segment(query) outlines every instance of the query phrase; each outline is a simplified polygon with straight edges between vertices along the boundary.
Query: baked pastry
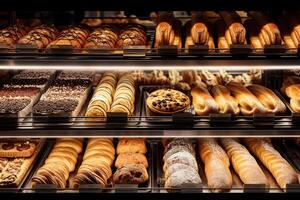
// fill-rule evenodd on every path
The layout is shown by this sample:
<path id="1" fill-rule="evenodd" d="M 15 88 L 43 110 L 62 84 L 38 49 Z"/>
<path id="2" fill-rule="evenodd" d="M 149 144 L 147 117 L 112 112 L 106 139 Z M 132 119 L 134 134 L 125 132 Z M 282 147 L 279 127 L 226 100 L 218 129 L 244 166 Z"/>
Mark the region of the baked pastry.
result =
<path id="1" fill-rule="evenodd" d="M 118 48 L 122 48 L 128 46 L 137 46 L 146 45 L 147 41 L 147 39 L 145 29 L 146 28 L 141 25 L 137 24 L 129 24 L 125 26 L 120 32 L 119 38 L 116 44 L 117 49 Z"/>
<path id="2" fill-rule="evenodd" d="M 211 90 L 212 95 L 218 105 L 219 109 L 219 113 L 227 113 L 235 115 L 238 115 L 240 111 L 237 100 L 233 97 L 230 95 L 230 91 L 224 86 L 220 85 L 215 85 Z"/>
<path id="3" fill-rule="evenodd" d="M 220 78 L 211 72 L 207 70 L 201 70 L 199 73 L 199 75 L 201 79 L 201 81 L 203 81 L 206 85 L 206 87 L 210 89 L 212 87 L 216 85 L 222 84 L 221 83 L 221 82 Z"/>
<path id="4" fill-rule="evenodd" d="M 226 27 L 225 23 L 223 19 L 222 19 L 215 21 L 215 25 L 217 33 L 217 46 L 221 51 L 222 52 L 226 51 L 230 46 L 228 42 L 227 41 L 226 36 L 225 38 Z"/>
<path id="5" fill-rule="evenodd" d="M 252 92 L 263 105 L 265 108 L 266 112 L 270 113 L 274 113 L 278 114 L 279 113 L 283 113 L 286 111 L 286 107 L 285 105 L 277 95 L 271 90 L 267 88 L 260 85 L 254 84 L 250 85 L 248 85 L 247 88 L 250 92 Z"/>
<path id="6" fill-rule="evenodd" d="M 120 138 L 117 147 L 117 153 L 118 155 L 124 153 L 139 153 L 143 154 L 147 153 L 147 149 L 145 141 L 145 139 L 141 138 Z"/>
<path id="7" fill-rule="evenodd" d="M 36 46 L 38 48 L 44 48 L 48 46 L 50 42 L 52 42 L 56 37 L 58 33 L 58 30 L 53 26 L 41 25 L 43 26 L 39 26 L 33 29 L 24 36 L 18 41 L 18 44 L 28 44 Z"/>
<path id="8" fill-rule="evenodd" d="M 283 79 L 283 84 L 281 88 L 281 92 L 285 95 L 286 95 L 286 88 L 289 86 L 296 84 L 300 84 L 300 77 L 296 76 L 288 76 Z"/>
<path id="9" fill-rule="evenodd" d="M 84 48 L 106 48 L 110 49 L 115 47 L 117 40 L 118 40 L 119 32 L 117 28 L 111 25 L 103 25 L 98 28 L 95 29 L 88 37 L 84 46 Z"/>
<path id="10" fill-rule="evenodd" d="M 264 184 L 268 187 L 268 181 L 264 173 L 258 164 L 255 159 L 243 145 L 239 143 L 236 139 L 227 138 L 225 139 L 221 139 L 220 141 L 227 154 L 236 173 L 237 173 L 244 184 Z"/>
<path id="11" fill-rule="evenodd" d="M 263 105 L 257 98 L 257 97 L 252 94 L 248 89 L 240 84 L 233 82 L 231 82 L 225 85 L 230 90 L 231 94 L 235 97 L 239 104 L 240 110 L 242 114 L 247 116 L 252 115 L 256 113 L 266 113 L 267 111 Z"/>
<path id="12" fill-rule="evenodd" d="M 187 168 L 183 169 L 181 169 L 177 170 L 173 173 L 169 175 L 165 182 L 164 188 L 180 188 L 184 187 L 185 184 L 201 184 L 202 182 L 198 173 L 193 170 L 191 170 Z"/>
<path id="13" fill-rule="evenodd" d="M 247 138 L 244 141 L 248 148 L 264 165 L 272 174 L 280 187 L 285 190 L 288 183 L 289 184 L 299 184 L 298 175 L 294 169 L 280 154 L 273 146 L 270 140 L 269 139 Z"/>
<path id="14" fill-rule="evenodd" d="M 26 140 L 28 141 L 24 140 L 1 140 L 0 143 L 0 157 L 13 158 L 25 158 L 30 157 L 33 155 L 40 143 L 37 139 L 36 141 Z"/>
<path id="15" fill-rule="evenodd" d="M 87 120 L 94 120 L 98 121 L 105 120 L 104 118 L 99 118 L 102 117 L 106 117 L 107 113 L 111 110 L 111 105 L 113 102 L 113 98 L 115 91 L 115 90 L 117 83 L 117 76 L 116 74 L 107 72 L 103 76 L 98 85 L 94 91 L 94 93 L 88 105 L 85 115 L 86 118 L 87 116 Z M 93 117 L 100 117 L 98 118 L 91 118 Z"/>
<path id="16" fill-rule="evenodd" d="M 115 162 L 115 166 L 116 168 L 120 168 L 125 165 L 132 164 L 140 164 L 144 165 L 145 168 L 148 168 L 148 163 L 147 159 L 145 155 L 140 153 L 123 153 L 119 154 Z"/>
<path id="17" fill-rule="evenodd" d="M 4 44 L 10 47 L 14 47 L 14 46 L 18 41 L 19 39 L 25 35 L 27 31 L 26 31 L 25 27 L 20 26 L 16 25 L 12 26 L 10 26 L 1 30 L 0 31 L 0 44 Z"/>
<path id="18" fill-rule="evenodd" d="M 260 41 L 263 46 L 268 45 L 278 45 L 282 44 L 282 40 L 280 31 L 277 25 L 270 20 L 267 15 L 261 12 L 255 11 L 251 11 L 250 13 L 252 17 L 253 17 L 260 29 L 259 35 L 258 36 Z"/>
<path id="19" fill-rule="evenodd" d="M 43 166 L 39 168 L 31 180 L 31 184 L 33 188 L 40 184 L 52 184 L 59 188 L 66 188 L 67 184 L 67 180 L 69 179 L 70 173 L 74 171 L 77 162 L 78 154 L 82 152 L 83 139 L 75 139 L 69 138 L 67 139 L 57 139 L 56 143 L 45 161 Z"/>
<path id="20" fill-rule="evenodd" d="M 113 176 L 113 180 L 115 184 L 141 184 L 149 180 L 148 172 L 143 164 L 127 164 L 117 169 Z"/>
<path id="21" fill-rule="evenodd" d="M 177 138 L 178 139 L 174 139 L 171 141 L 165 146 L 163 159 L 164 161 L 164 162 L 172 155 L 178 152 L 186 151 L 190 153 L 194 156 L 195 156 L 195 152 L 193 144 L 187 139 Z"/>
<path id="22" fill-rule="evenodd" d="M 160 114 L 166 114 L 166 115 L 175 113 L 182 112 L 190 107 L 190 100 L 188 96 L 181 92 L 173 89 L 160 89 L 155 91 L 150 94 L 149 95 L 146 101 L 147 106 L 152 112 Z"/>
<path id="23" fill-rule="evenodd" d="M 193 88 L 191 92 L 193 105 L 195 112 L 197 115 L 204 116 L 208 115 L 212 113 L 218 113 L 219 109 L 219 107 L 217 103 L 216 103 L 214 99 L 210 94 L 208 90 L 204 87 L 199 86 L 194 88 Z"/>
<path id="24" fill-rule="evenodd" d="M 246 44 L 246 30 L 243 25 L 239 16 L 236 12 L 232 11 L 232 12 L 225 11 L 221 11 L 219 12 L 222 17 L 223 18 L 226 25 L 225 37 L 228 44 L 228 45 L 235 44 Z"/>
<path id="25" fill-rule="evenodd" d="M 135 95 L 136 91 L 135 86 L 135 82 L 134 77 L 130 74 L 123 74 L 119 79 L 113 98 L 113 102 L 110 109 L 110 112 L 119 112 L 126 113 L 129 115 L 127 116 L 132 116 L 134 112 L 135 102 Z"/>
<path id="26" fill-rule="evenodd" d="M 179 163 L 191 166 L 192 167 L 198 172 L 198 165 L 194 155 L 186 151 L 180 151 L 171 155 L 164 161 L 163 170 L 164 171 L 165 171 L 172 165 L 176 163 Z"/>
<path id="27" fill-rule="evenodd" d="M 215 139 L 200 139 L 198 140 L 199 148 L 199 152 L 201 159 L 205 166 L 205 174 L 207 179 L 208 187 L 214 192 L 220 192 L 228 190 L 232 187 L 232 176 L 229 168 L 230 166 L 229 158 L 225 152 Z"/>
<path id="28" fill-rule="evenodd" d="M 88 33 L 90 33 L 85 29 L 80 27 L 72 26 L 62 31 L 55 40 L 50 43 L 47 47 L 50 48 L 54 46 L 63 46 L 67 45 L 71 46 L 75 49 L 79 49 L 82 48 L 85 43 L 86 38 L 88 37 Z"/>
<path id="29" fill-rule="evenodd" d="M 300 98 L 298 94 L 299 94 L 300 88 L 300 84 L 294 84 L 292 85 L 291 85 L 287 87 L 286 87 L 285 91 L 286 95 L 290 98 L 290 105 L 294 112 L 300 112 Z"/>
<path id="30" fill-rule="evenodd" d="M 111 167 L 115 158 L 115 152 L 113 144 L 111 139 L 105 138 L 99 139 L 89 139 L 87 145 L 83 158 L 83 160 L 76 174 L 70 181 L 70 188 L 77 188 L 83 184 L 98 184 L 103 187 L 109 186 L 109 181 L 112 175 Z"/>

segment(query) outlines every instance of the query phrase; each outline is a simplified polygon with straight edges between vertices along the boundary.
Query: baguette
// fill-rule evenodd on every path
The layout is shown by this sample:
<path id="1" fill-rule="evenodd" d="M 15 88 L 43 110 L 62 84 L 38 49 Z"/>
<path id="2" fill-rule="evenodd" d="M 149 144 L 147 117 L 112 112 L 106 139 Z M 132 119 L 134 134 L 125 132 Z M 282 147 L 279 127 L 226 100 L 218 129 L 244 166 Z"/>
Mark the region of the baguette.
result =
<path id="1" fill-rule="evenodd" d="M 255 96 L 245 87 L 240 84 L 233 82 L 231 82 L 225 85 L 230 90 L 231 94 L 235 97 L 238 102 L 240 109 L 240 110 L 242 114 L 247 116 L 252 115 L 256 113 L 266 113 L 266 110 L 262 103 L 258 100 L 256 96 Z"/>
<path id="2" fill-rule="evenodd" d="M 260 85 L 254 84 L 247 86 L 247 89 L 254 94 L 257 98 L 264 106 L 267 112 L 272 113 L 283 113 L 286 111 L 286 107 L 285 105 L 275 93 L 271 90 L 267 88 Z"/>
<path id="3" fill-rule="evenodd" d="M 194 88 L 193 88 L 191 92 L 194 109 L 197 115 L 204 116 L 208 115 L 211 113 L 217 113 L 219 110 L 219 108 L 213 97 L 210 94 L 208 90 L 204 87 L 199 86 Z"/>
<path id="4" fill-rule="evenodd" d="M 266 139 L 248 138 L 246 140 L 245 138 L 245 143 L 249 149 L 263 164 L 272 174 L 280 187 L 284 190 L 286 189 L 288 183 L 289 184 L 299 184 L 298 175 L 293 168 L 280 154 L 273 146 L 270 140 Z"/>
<path id="5" fill-rule="evenodd" d="M 238 115 L 240 111 L 237 100 L 233 97 L 231 96 L 229 91 L 225 86 L 217 85 L 211 89 L 211 91 L 212 95 L 217 103 L 220 109 L 219 110 L 220 113 L 229 113 L 234 115 Z"/>
<path id="6" fill-rule="evenodd" d="M 199 148 L 199 152 L 201 159 L 205 166 L 205 174 L 207 179 L 208 185 L 209 188 L 214 192 L 220 192 L 228 190 L 232 187 L 232 176 L 229 167 L 230 167 L 230 163 L 228 157 L 225 152 L 220 146 L 215 139 L 200 139 L 198 140 Z"/>
<path id="7" fill-rule="evenodd" d="M 227 138 L 229 139 L 221 139 L 220 141 L 229 158 L 234 169 L 237 173 L 244 184 L 263 184 L 268 185 L 268 182 L 262 170 L 259 166 L 255 159 L 244 146 L 240 144 L 237 140 Z"/>
<path id="8" fill-rule="evenodd" d="M 234 44 L 246 44 L 246 30 L 243 25 L 240 18 L 236 12 L 220 11 L 222 12 L 219 12 L 222 17 L 223 18 L 226 25 L 225 37 L 229 45 Z"/>

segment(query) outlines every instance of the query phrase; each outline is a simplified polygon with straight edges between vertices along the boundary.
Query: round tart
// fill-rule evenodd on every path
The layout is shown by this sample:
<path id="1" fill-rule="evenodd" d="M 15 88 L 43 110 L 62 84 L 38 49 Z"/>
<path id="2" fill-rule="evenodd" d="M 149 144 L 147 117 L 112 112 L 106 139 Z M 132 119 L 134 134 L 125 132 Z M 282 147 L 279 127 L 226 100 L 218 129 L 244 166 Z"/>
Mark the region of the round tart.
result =
<path id="1" fill-rule="evenodd" d="M 160 114 L 172 114 L 180 112 L 182 112 L 188 108 L 190 107 L 190 100 L 188 96 L 181 92 L 173 89 L 160 89 L 151 93 L 148 97 L 146 101 L 146 103 L 148 107 L 152 112 Z"/>

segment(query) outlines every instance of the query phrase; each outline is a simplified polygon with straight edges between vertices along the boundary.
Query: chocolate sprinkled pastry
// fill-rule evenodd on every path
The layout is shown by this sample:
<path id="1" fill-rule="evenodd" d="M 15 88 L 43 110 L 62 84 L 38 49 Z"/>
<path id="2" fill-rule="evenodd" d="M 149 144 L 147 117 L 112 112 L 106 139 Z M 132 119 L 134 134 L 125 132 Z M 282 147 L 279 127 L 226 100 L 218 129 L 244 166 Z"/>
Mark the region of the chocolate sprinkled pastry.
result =
<path id="1" fill-rule="evenodd" d="M 37 103 L 34 107 L 33 112 L 36 113 L 45 113 L 47 114 L 52 113 L 56 114 L 60 112 L 69 112 L 74 111 L 78 104 L 78 101 L 73 99 L 58 99 L 60 100 L 52 101 L 42 100 Z"/>
<path id="2" fill-rule="evenodd" d="M 16 113 L 22 110 L 27 106 L 30 104 L 31 100 L 30 98 L 26 98 L 20 99 L 21 98 L 16 99 L 12 99 L 0 98 L 0 113 Z"/>

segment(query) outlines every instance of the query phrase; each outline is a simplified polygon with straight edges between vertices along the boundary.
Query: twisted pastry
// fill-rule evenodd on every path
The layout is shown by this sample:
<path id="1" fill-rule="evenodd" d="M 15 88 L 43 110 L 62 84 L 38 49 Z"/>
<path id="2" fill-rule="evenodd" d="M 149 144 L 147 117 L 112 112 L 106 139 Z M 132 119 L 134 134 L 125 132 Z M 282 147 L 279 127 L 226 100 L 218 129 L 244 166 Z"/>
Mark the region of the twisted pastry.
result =
<path id="1" fill-rule="evenodd" d="M 265 175 L 259 166 L 254 157 L 250 154 L 248 150 L 235 139 L 231 139 L 227 138 L 229 139 L 221 139 L 220 141 L 228 156 L 234 169 L 237 173 L 244 184 L 263 184 L 268 185 L 268 182 L 265 176 Z"/>
<path id="2" fill-rule="evenodd" d="M 205 166 L 205 173 L 206 175 L 209 188 L 214 192 L 222 192 L 222 191 L 230 189 L 232 186 L 232 176 L 229 167 L 230 167 L 230 163 L 228 157 L 225 152 L 219 145 L 215 139 L 200 139 L 198 140 L 199 148 L 199 152 L 201 159 L 203 162 Z"/>
<path id="3" fill-rule="evenodd" d="M 266 139 L 248 138 L 246 140 L 245 138 L 245 143 L 250 150 L 267 168 L 272 174 L 281 188 L 286 189 L 287 184 L 299 184 L 298 175 L 293 168 L 280 154 L 273 146 L 270 140 Z"/>

